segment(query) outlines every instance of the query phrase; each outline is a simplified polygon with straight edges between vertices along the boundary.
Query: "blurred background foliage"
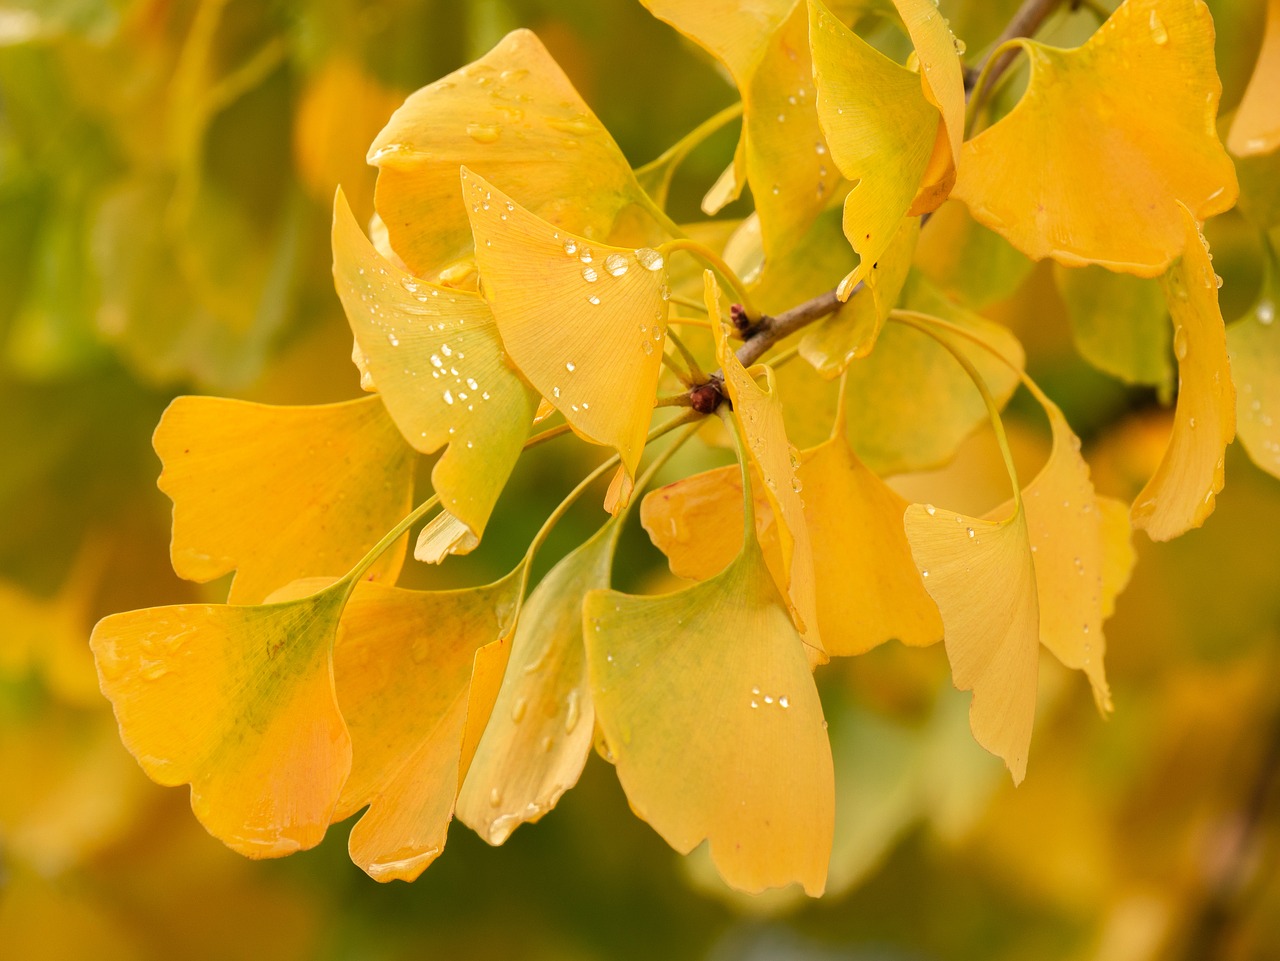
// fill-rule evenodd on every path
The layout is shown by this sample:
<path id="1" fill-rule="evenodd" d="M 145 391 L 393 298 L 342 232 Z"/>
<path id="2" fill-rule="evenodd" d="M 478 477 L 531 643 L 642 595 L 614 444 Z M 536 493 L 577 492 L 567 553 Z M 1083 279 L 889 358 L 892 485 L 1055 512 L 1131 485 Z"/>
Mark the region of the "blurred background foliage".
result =
<path id="1" fill-rule="evenodd" d="M 630 812 L 610 768 L 596 758 L 553 814 L 494 851 L 456 824 L 445 856 L 414 885 L 376 885 L 348 862 L 341 825 L 319 849 L 271 864 L 242 861 L 200 830 L 181 791 L 152 786 L 120 744 L 86 646 L 90 625 L 106 612 L 225 594 L 177 580 L 167 566 L 168 504 L 153 484 L 160 466 L 147 441 L 165 403 L 179 392 L 209 392 L 279 403 L 318 403 L 358 394 L 348 331 L 330 281 L 327 225 L 339 181 L 362 220 L 372 213 L 373 171 L 362 162 L 367 145 L 405 94 L 482 54 L 514 26 L 533 27 L 637 166 L 736 97 L 716 67 L 629 0 L 6 0 L 0 3 L 0 645 L 0 957 L 137 959 L 668 958 L 904 961 L 1260 959 L 1280 956 L 1280 824 L 1276 785 L 1280 756 L 1280 550 L 1280 487 L 1234 447 L 1218 509 L 1203 529 L 1162 547 L 1136 537 L 1140 563 L 1107 631 L 1115 717 L 1100 721 L 1080 679 L 1044 662 L 1033 765 L 1021 790 L 968 737 L 965 699 L 950 689 L 943 651 L 886 647 L 821 672 L 839 784 L 837 837 L 827 898 L 811 904 L 788 891 L 753 900 L 725 890 L 704 858 L 680 859 Z M 950 203 L 925 233 L 919 263 L 943 289 L 1009 326 L 1028 345 L 1029 367 L 1081 433 L 1101 492 L 1131 498 L 1158 459 L 1167 435 L 1171 369 L 1163 307 L 1135 282 L 1032 265 Z M 505 569 L 591 457 L 581 446 L 552 445 L 523 462 L 479 552 L 435 570 L 410 565 L 413 586 L 471 584 Z M 1260 286 L 1260 232 L 1276 225 L 1276 155 L 1242 164 L 1243 208 L 1209 224 L 1227 320 L 1246 314 Z M 980 511 L 1004 499 L 1005 480 L 989 434 L 977 434 L 946 469 L 894 481 L 907 496 Z M 1225 125 L 1249 78 L 1262 32 L 1265 0 L 1215 0 Z M 732 128 L 696 150 L 676 180 L 671 209 L 686 220 L 733 150 Z M 973 52 L 990 45 L 1015 5 L 1011 0 L 943 0 L 942 9 Z M 634 522 L 617 569 L 623 588 L 662 586 L 670 578 Z M 1016 396 L 1009 429 L 1029 470 L 1045 452 L 1041 415 Z M 1153 344 L 1119 361 L 1106 311 L 1150 317 Z M 547 557 L 585 538 L 600 518 L 587 507 L 558 529 Z M 1048 41 L 1077 44 L 1097 23 L 1085 9 L 1054 22 Z M 688 450 L 668 471 L 698 470 L 712 455 Z M 1105 374 L 1084 359 L 1112 358 Z"/>

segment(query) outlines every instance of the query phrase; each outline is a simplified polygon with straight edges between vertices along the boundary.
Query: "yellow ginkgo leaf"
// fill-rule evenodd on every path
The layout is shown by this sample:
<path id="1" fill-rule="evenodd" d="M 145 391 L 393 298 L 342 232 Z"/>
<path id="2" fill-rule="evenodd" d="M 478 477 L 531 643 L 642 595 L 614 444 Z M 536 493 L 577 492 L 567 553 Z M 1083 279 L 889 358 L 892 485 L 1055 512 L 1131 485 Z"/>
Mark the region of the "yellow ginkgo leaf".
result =
<path id="1" fill-rule="evenodd" d="M 801 454 L 797 477 L 802 481 L 804 509 L 813 550 L 817 622 L 826 652 L 832 656 L 859 655 L 894 637 L 909 645 L 928 645 L 942 639 L 942 627 L 934 604 L 924 591 L 904 534 L 902 519 L 907 503 L 858 460 L 841 433 L 823 444 Z M 654 491 L 641 502 L 641 521 L 654 544 L 667 556 L 673 573 L 701 581 L 723 570 L 737 554 L 742 517 L 742 491 L 739 471 L 732 466 L 691 476 Z M 753 484 L 756 535 L 776 584 L 785 585 L 774 515 L 758 484 Z"/>
<path id="2" fill-rule="evenodd" d="M 1178 365 L 1178 393 L 1169 445 L 1156 471 L 1134 501 L 1131 514 L 1134 527 L 1144 529 L 1153 540 L 1167 541 L 1201 524 L 1214 510 L 1216 493 L 1223 487 L 1225 449 L 1235 436 L 1235 390 L 1233 386 L 1224 325 L 1218 301 L 1218 286 L 1207 245 L 1190 210 L 1183 206 L 1184 252 L 1162 279 L 1174 326 L 1174 351 Z"/>
<path id="3" fill-rule="evenodd" d="M 727 326 L 722 322 L 713 325 L 717 359 L 721 365 L 728 394 L 733 406 L 733 416 L 741 428 L 751 462 L 763 480 L 767 499 L 781 522 L 778 531 L 784 571 L 787 578 L 784 594 L 808 645 L 816 655 L 823 650 L 818 622 L 813 552 L 801 494 L 804 485 L 795 472 L 800 465 L 798 453 L 788 440 L 772 367 L 758 368 L 766 386 L 761 387 L 736 357 Z M 708 269 L 704 274 L 704 297 L 710 317 L 720 317 L 719 292 L 713 273 Z"/>
<path id="4" fill-rule="evenodd" d="M 195 605 L 147 609 L 112 615 L 97 624 L 91 638 L 103 692 L 112 701 L 124 743 L 152 779 L 169 786 L 190 783 L 192 810 L 207 830 L 236 851 L 254 858 L 281 856 L 316 845 L 322 839 L 351 766 L 351 742 L 334 696 L 331 649 L 350 582 L 344 580 L 311 596 L 263 606 Z"/>
<path id="5" fill-rule="evenodd" d="M 810 34 L 819 117 L 834 161 L 846 178 L 859 182 L 844 201 L 844 232 L 859 257 L 859 264 L 840 284 L 841 299 L 845 299 L 885 253 L 912 205 L 932 157 L 940 121 L 939 111 L 925 96 L 918 76 L 884 56 L 843 25 L 819 0 L 809 0 Z"/>
<path id="6" fill-rule="evenodd" d="M 921 82 L 925 95 L 939 110 L 942 120 L 942 133 L 949 147 L 948 154 L 952 165 L 958 161 L 964 132 L 966 95 L 957 41 L 937 4 L 930 0 L 892 0 L 906 27 L 919 61 Z"/>
<path id="7" fill-rule="evenodd" d="M 1227 143 L 1230 151 L 1241 158 L 1269 153 L 1280 147 L 1280 68 L 1280 0 L 1268 0 L 1266 22 L 1262 45 L 1255 68 L 1233 121 Z"/>
<path id="8" fill-rule="evenodd" d="M 489 307 L 478 294 L 438 287 L 410 275 L 383 259 L 360 230 L 341 192 L 335 200 L 333 246 L 335 283 L 361 354 L 386 408 L 407 441 L 423 454 L 449 446 L 432 469 L 432 485 L 449 515 L 462 523 L 470 537 L 461 534 L 444 549 L 461 553 L 477 545 L 494 505 L 520 455 L 539 397 L 505 361 L 501 341 Z"/>
<path id="9" fill-rule="evenodd" d="M 837 377 L 854 360 L 867 356 L 872 350 L 889 313 L 899 302 L 911 268 L 916 242 L 920 234 L 920 219 L 910 218 L 901 224 L 891 244 L 865 275 L 865 288 L 857 292 L 834 313 L 811 327 L 800 343 L 801 355 L 825 377 Z"/>
<path id="10" fill-rule="evenodd" d="M 560 411 L 576 432 L 591 441 L 615 448 L 632 476 L 642 454 L 655 398 L 666 327 L 667 308 L 664 257 L 654 248 L 626 249 L 595 244 L 538 218 L 479 176 L 463 168 L 462 184 L 476 239 L 476 256 L 484 291 L 508 354 L 532 385 Z"/>
<path id="11" fill-rule="evenodd" d="M 152 442 L 165 467 L 157 484 L 174 502 L 171 556 L 174 569 L 182 578 L 204 582 L 236 569 L 229 600 L 233 603 L 259 603 L 275 590 L 301 577 L 342 575 L 410 510 L 415 458 L 377 396 L 319 406 L 280 407 L 214 397 L 183 396 L 170 403 L 157 428 Z M 370 570 L 371 578 L 393 582 L 403 561 L 405 543 L 399 543 L 384 554 Z"/>
<path id="12" fill-rule="evenodd" d="M 942 619 L 946 648 L 956 688 L 973 691 L 969 719 L 976 741 L 1004 760 L 1017 784 L 1024 778 L 1035 712 L 1039 648 L 1041 642 L 1067 666 L 1082 670 L 1090 680 L 1099 710 L 1111 709 L 1103 664 L 1104 642 L 1101 626 L 1134 561 L 1127 524 L 1117 519 L 1115 505 L 1096 495 L 1076 437 L 1061 412 L 1037 386 L 1026 381 L 1049 418 L 1053 441 L 1049 458 L 1034 480 L 1008 503 L 980 519 L 926 505 L 910 505 L 905 514 L 906 535 L 926 589 L 937 604 Z"/>
<path id="13" fill-rule="evenodd" d="M 457 816 L 490 844 L 502 844 L 520 824 L 536 822 L 555 806 L 561 796 L 577 782 L 591 749 L 595 718 L 583 647 L 582 608 L 585 593 L 608 585 L 620 524 L 611 520 L 581 546 L 561 560 L 538 585 L 525 604 L 513 638 L 506 673 L 458 798 Z"/>
<path id="14" fill-rule="evenodd" d="M 484 647 L 496 643 L 511 630 L 523 587 L 523 564 L 501 580 L 483 587 L 441 592 L 410 591 L 373 584 L 359 584 L 342 618 L 334 658 L 338 702 L 350 731 L 353 753 L 352 772 L 342 791 L 334 819 L 342 819 L 367 805 L 368 809 L 351 830 L 348 847 L 353 861 L 377 880 L 414 880 L 442 851 L 457 795 L 473 665 Z"/>
<path id="15" fill-rule="evenodd" d="M 1268 243 L 1265 256 L 1263 285 L 1258 299 L 1248 314 L 1230 326 L 1227 333 L 1232 375 L 1239 386 L 1237 415 L 1240 439 L 1254 463 L 1274 476 L 1280 477 L 1280 329 L 1275 322 L 1280 305 L 1280 268 L 1274 251 Z"/>
<path id="16" fill-rule="evenodd" d="M 509 188 L 534 214 L 562 229 L 603 242 L 613 233 L 622 213 L 648 204 L 620 150 L 535 35 L 527 30 L 516 30 L 483 57 L 411 95 L 374 141 L 367 157 L 379 170 L 375 204 L 386 225 L 392 246 L 413 273 L 432 277 L 472 251 L 472 236 L 457 190 L 457 169 L 462 163 Z M 623 243 L 652 243 L 655 237 L 627 236 Z M 627 232 L 634 229 L 634 218 L 623 218 Z"/>
<path id="17" fill-rule="evenodd" d="M 969 722 L 977 743 L 1004 760 L 1017 784 L 1024 778 L 1035 710 L 1039 649 L 1038 634 L 1039 612 L 1034 569 L 1025 515 L 1020 508 L 1002 522 L 980 519 L 929 506 L 912 505 L 905 511 L 905 531 L 925 585 L 941 613 L 945 644 L 955 687 L 973 692 Z"/>
<path id="18" fill-rule="evenodd" d="M 1238 190 L 1233 166 L 1217 137 L 1216 118 L 1221 88 L 1214 64 L 1212 17 L 1203 0 L 1126 0 L 1082 47 L 1065 51 L 1028 40 L 1017 40 L 1031 63 L 1031 81 L 1024 96 L 1006 117 L 964 144 L 955 193 L 980 221 L 1034 260 L 1050 257 L 1066 266 L 1093 264 L 1150 278 L 1161 274 L 1182 250 L 1186 237 L 1179 201 L 1202 220 L 1233 206 Z"/>
<path id="19" fill-rule="evenodd" d="M 823 714 L 804 648 L 750 533 L 738 559 L 716 577 L 677 593 L 649 598 L 598 590 L 588 595 L 584 608 L 588 664 L 598 723 L 632 809 L 680 853 L 689 853 L 705 839 L 717 869 L 730 886 L 752 892 L 797 882 L 813 897 L 824 890 L 834 822 L 833 771 Z"/>

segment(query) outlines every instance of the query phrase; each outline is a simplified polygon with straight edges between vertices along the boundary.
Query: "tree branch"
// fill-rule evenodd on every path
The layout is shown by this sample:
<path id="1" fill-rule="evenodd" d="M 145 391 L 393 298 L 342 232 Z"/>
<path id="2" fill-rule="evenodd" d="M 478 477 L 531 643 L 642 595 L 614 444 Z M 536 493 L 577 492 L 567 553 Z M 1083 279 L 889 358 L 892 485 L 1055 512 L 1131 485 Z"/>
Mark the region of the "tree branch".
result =
<path id="1" fill-rule="evenodd" d="M 746 366 L 753 364 L 775 344 L 811 323 L 835 312 L 841 304 L 833 289 L 776 315 L 764 315 L 748 329 L 743 345 L 735 351 L 739 362 Z M 1065 0 L 1024 0 L 992 48 L 993 52 L 1009 40 L 1033 35 L 1050 15 Z M 693 405 L 696 410 L 711 413 L 725 398 L 722 371 L 717 371 L 708 378 L 707 382 L 690 388 L 690 394 L 699 393 Z M 999 60 L 990 64 L 990 83 L 994 83 L 1011 65 L 1016 51 L 1004 51 Z M 966 99 L 970 94 L 971 77 L 978 74 L 966 70 Z M 864 287 L 860 281 L 850 296 Z M 985 60 L 978 70 L 987 65 Z"/>

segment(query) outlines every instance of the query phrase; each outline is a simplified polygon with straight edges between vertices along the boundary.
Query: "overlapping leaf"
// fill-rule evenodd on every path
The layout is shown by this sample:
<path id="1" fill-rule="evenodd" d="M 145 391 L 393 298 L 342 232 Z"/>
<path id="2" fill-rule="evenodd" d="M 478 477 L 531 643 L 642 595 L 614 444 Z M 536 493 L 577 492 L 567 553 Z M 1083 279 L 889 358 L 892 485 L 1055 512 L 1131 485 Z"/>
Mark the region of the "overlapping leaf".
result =
<path id="1" fill-rule="evenodd" d="M 1169 445 L 1155 473 L 1137 496 L 1131 511 L 1133 526 L 1145 530 L 1155 540 L 1166 541 L 1202 524 L 1214 508 L 1216 495 L 1223 487 L 1225 448 L 1234 439 L 1236 394 L 1232 381 L 1225 330 L 1218 302 L 1218 286 L 1207 245 L 1190 210 L 1182 207 L 1185 252 L 1162 279 L 1174 326 L 1173 344 L 1178 366 L 1178 393 Z"/>
<path id="2" fill-rule="evenodd" d="M 750 892 L 797 882 L 813 897 L 824 889 L 833 828 L 833 772 L 821 707 L 801 642 L 749 529 L 740 555 L 726 570 L 702 583 L 673 594 L 647 598 L 599 590 L 588 595 L 584 608 L 588 664 L 598 723 L 630 804 L 676 850 L 686 854 L 706 839 L 716 868 L 730 885 Z"/>
<path id="3" fill-rule="evenodd" d="M 192 809 L 208 831 L 238 852 L 254 858 L 283 856 L 321 841 L 352 763 L 351 742 L 335 698 L 331 650 L 349 583 L 341 581 L 312 595 L 263 606 L 194 605 L 154 608 L 112 615 L 95 626 L 90 643 L 97 661 L 102 690 L 113 703 L 123 741 L 152 779 L 166 785 L 190 784 Z"/>
<path id="4" fill-rule="evenodd" d="M 1151 384 L 1167 392 L 1173 380 L 1167 308 L 1159 283 L 1153 280 L 1109 272 L 1097 267 L 1071 269 L 1057 267 L 1055 277 L 1069 316 L 1077 349 L 1093 365 L 1130 383 Z"/>
<path id="5" fill-rule="evenodd" d="M 1227 333 L 1232 375 L 1239 387 L 1237 413 L 1240 440 L 1256 465 L 1280 478 L 1280 330 L 1275 323 L 1277 312 L 1280 308 L 1280 270 L 1274 251 L 1267 245 L 1265 257 L 1263 286 L 1258 299 L 1248 314 L 1230 326 Z"/>
<path id="6" fill-rule="evenodd" d="M 1280 0 L 1268 0 L 1265 32 L 1255 68 L 1233 121 L 1227 143 L 1231 151 L 1238 156 L 1247 157 L 1270 153 L 1280 146 L 1280 100 L 1275 92 L 1280 89 Z"/>
<path id="7" fill-rule="evenodd" d="M 558 228 L 603 242 L 617 231 L 633 244 L 652 242 L 652 236 L 633 236 L 636 226 L 627 211 L 646 205 L 646 199 L 616 144 L 533 33 L 517 29 L 481 59 L 412 94 L 370 146 L 369 161 L 380 168 L 375 202 L 389 233 L 391 245 L 413 272 L 430 278 L 472 251 L 472 235 L 457 190 L 457 169 L 461 163 L 510 190 L 530 211 Z"/>
<path id="8" fill-rule="evenodd" d="M 620 524 L 612 520 L 588 541 L 560 561 L 537 586 L 524 607 L 511 646 L 510 660 L 487 727 L 482 735 L 458 800 L 458 817 L 491 844 L 501 844 L 523 823 L 535 822 L 553 808 L 563 793 L 576 783 L 591 750 L 595 716 L 583 645 L 583 597 L 590 591 L 608 586 Z"/>
<path id="9" fill-rule="evenodd" d="M 557 228 L 529 212 L 483 178 L 463 168 L 462 185 L 476 240 L 476 256 L 486 297 L 508 354 L 531 384 L 563 414 L 570 425 L 586 439 L 615 448 L 632 476 L 642 454 L 655 396 L 665 336 L 667 311 L 664 257 L 656 250 L 609 247 Z"/>
<path id="10" fill-rule="evenodd" d="M 809 0 L 810 35 L 819 118 L 836 164 L 847 179 L 859 182 L 845 200 L 843 231 L 860 259 L 858 265 L 840 284 L 841 298 L 847 297 L 889 247 L 903 218 L 908 215 L 930 164 L 941 119 L 937 108 L 925 97 L 919 76 L 885 57 L 847 28 L 818 0 Z"/>
<path id="11" fill-rule="evenodd" d="M 424 454 L 449 446 L 432 469 L 432 484 L 448 514 L 466 526 L 443 549 L 474 546 L 482 534 L 493 507 L 520 455 L 539 397 L 506 362 L 496 325 L 487 304 L 476 294 L 438 287 L 416 278 L 384 260 L 360 230 L 341 192 L 335 203 L 333 242 L 335 282 L 363 361 L 390 415 L 408 442 Z"/>
<path id="12" fill-rule="evenodd" d="M 1216 134 L 1216 116 L 1221 87 L 1214 66 L 1212 17 L 1202 0 L 1126 0 L 1082 47 L 1066 51 L 1028 40 L 1017 41 L 1031 63 L 1031 81 L 1024 96 L 1006 117 L 964 144 L 955 192 L 981 221 L 1034 260 L 1050 257 L 1067 266 L 1094 264 L 1147 277 L 1160 275 L 1182 250 L 1186 235 L 1177 203 L 1184 203 L 1199 219 L 1223 212 L 1236 203 L 1237 183 L 1232 165 Z"/>
<path id="13" fill-rule="evenodd" d="M 277 407 L 221 398 L 190 396 L 177 398 L 163 415 L 152 442 L 164 465 L 158 486 L 174 501 L 172 560 L 175 571 L 184 578 L 205 582 L 236 569 L 229 599 L 234 603 L 257 603 L 295 578 L 342 575 L 409 511 L 415 458 L 377 397 L 311 407 Z M 393 580 L 401 567 L 405 546 L 399 543 L 378 560 L 370 572 L 376 579 Z"/>
<path id="14" fill-rule="evenodd" d="M 733 405 L 733 416 L 740 426 L 751 462 L 763 480 L 767 499 L 781 522 L 778 533 L 786 584 L 784 594 L 809 647 L 819 656 L 822 648 L 817 611 L 813 551 L 801 496 L 802 484 L 796 473 L 800 463 L 797 452 L 787 438 L 781 402 L 777 393 L 772 368 L 763 367 L 760 372 L 766 386 L 762 388 L 736 358 L 725 323 L 716 323 L 713 328 L 717 357 L 724 374 L 724 382 Z M 713 273 L 709 270 L 704 273 L 705 299 L 709 316 L 720 317 L 719 292 Z"/>
<path id="15" fill-rule="evenodd" d="M 341 622 L 334 661 L 338 700 L 350 731 L 354 760 L 334 817 L 339 820 L 367 805 L 368 809 L 352 829 L 349 841 L 351 859 L 377 880 L 414 880 L 443 850 L 461 779 L 464 736 L 468 723 L 484 725 L 480 719 L 468 715 L 473 666 L 484 648 L 505 647 L 523 587 L 523 564 L 505 578 L 490 585 L 456 591 L 422 592 L 362 583 L 354 593 Z"/>

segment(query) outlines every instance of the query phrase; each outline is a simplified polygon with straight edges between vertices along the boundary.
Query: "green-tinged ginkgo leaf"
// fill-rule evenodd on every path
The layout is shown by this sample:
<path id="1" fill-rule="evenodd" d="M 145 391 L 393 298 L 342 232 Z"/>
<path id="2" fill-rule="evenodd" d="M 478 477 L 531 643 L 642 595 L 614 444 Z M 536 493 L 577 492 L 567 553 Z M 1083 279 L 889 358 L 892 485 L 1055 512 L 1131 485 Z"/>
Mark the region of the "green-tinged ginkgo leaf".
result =
<path id="1" fill-rule="evenodd" d="M 216 397 L 186 396 L 177 398 L 164 413 L 152 441 L 164 467 L 157 484 L 174 502 L 171 559 L 178 576 L 204 582 L 236 569 L 229 600 L 234 603 L 257 603 L 282 586 L 301 577 L 342 575 L 410 510 L 415 458 L 377 396 L 320 406 L 272 406 Z M 404 557 L 404 542 L 386 551 L 369 572 L 374 579 L 394 581 Z"/>
<path id="2" fill-rule="evenodd" d="M 113 615 L 99 622 L 90 638 L 103 691 L 113 704 L 124 743 L 152 779 L 169 786 L 190 783 L 192 810 L 207 830 L 236 851 L 254 858 L 281 856 L 316 845 L 322 839 L 351 766 L 351 742 L 335 698 L 330 652 L 350 583 L 344 580 L 312 595 L 263 606 L 195 605 L 154 608 Z"/>
<path id="3" fill-rule="evenodd" d="M 907 503 L 855 457 L 841 431 L 829 441 L 800 455 L 801 464 L 795 475 L 803 484 L 803 507 L 812 545 L 817 619 L 825 651 L 832 656 L 859 655 L 892 638 L 910 645 L 928 645 L 942 639 L 942 626 L 932 600 L 926 595 L 910 553 L 901 522 Z M 649 493 L 641 503 L 641 520 L 653 543 L 668 557 L 673 574 L 703 581 L 724 569 L 737 554 L 742 517 L 741 473 L 732 465 L 686 478 Z M 780 591 L 784 585 L 775 515 L 757 480 L 753 487 L 757 539 Z"/>
<path id="4" fill-rule="evenodd" d="M 478 588 L 438 592 L 410 591 L 364 582 L 357 587 L 342 617 L 334 658 L 338 702 L 350 731 L 353 754 L 351 772 L 338 803 L 334 819 L 342 819 L 367 805 L 367 810 L 350 832 L 349 849 L 353 861 L 377 880 L 414 880 L 442 851 L 457 796 L 473 666 L 482 648 L 496 644 L 511 631 L 523 587 L 523 564 L 500 581 Z"/>
<path id="5" fill-rule="evenodd" d="M 532 385 L 560 411 L 576 432 L 591 441 L 615 448 L 632 476 L 642 454 L 655 397 L 666 327 L 667 308 L 664 257 L 652 248 L 627 249 L 595 244 L 538 218 L 479 176 L 463 168 L 462 187 L 476 237 L 476 256 L 485 295 L 509 356 Z"/>
<path id="6" fill-rule="evenodd" d="M 516 30 L 482 58 L 412 94 L 370 146 L 369 162 L 380 167 L 375 200 L 394 249 L 414 273 L 435 278 L 443 268 L 472 253 L 472 235 L 457 190 L 457 169 L 464 164 L 509 190 L 536 215 L 561 229 L 603 242 L 616 232 L 629 234 L 622 242 L 650 243 L 655 237 L 634 236 L 635 224 L 621 214 L 647 203 L 621 151 L 535 35 L 527 30 Z"/>
<path id="7" fill-rule="evenodd" d="M 712 860 L 727 883 L 750 893 L 797 882 L 813 897 L 824 890 L 832 839 L 834 812 L 832 760 L 821 707 L 804 648 L 750 532 L 739 558 L 714 578 L 674 594 L 645 597 L 598 590 L 588 595 L 584 607 L 587 656 L 597 719 L 632 809 L 678 851 L 686 854 L 707 839 Z"/>
<path id="8" fill-rule="evenodd" d="M 455 541 L 445 549 L 474 547 L 521 452 L 539 397 L 506 362 L 496 324 L 486 302 L 477 294 L 433 286 L 384 261 L 361 231 L 340 192 L 335 202 L 333 245 L 335 282 L 363 361 L 386 407 L 405 439 L 424 454 L 449 446 L 432 469 L 432 484 L 449 515 L 462 522 L 470 536 Z"/>
<path id="9" fill-rule="evenodd" d="M 1249 313 L 1228 328 L 1227 335 L 1232 376 L 1238 385 L 1237 420 L 1240 439 L 1253 462 L 1274 476 L 1280 477 L 1280 331 L 1275 322 L 1280 305 L 1280 269 L 1275 252 L 1268 243 L 1265 249 L 1263 286 L 1258 298 Z"/>
<path id="10" fill-rule="evenodd" d="M 740 427 L 752 465 L 759 471 L 768 500 L 781 523 L 778 530 L 786 588 L 783 592 L 797 621 L 797 625 L 816 658 L 821 659 L 822 645 L 817 610 L 813 552 L 801 494 L 803 485 L 796 472 L 800 464 L 798 453 L 788 440 L 772 367 L 752 368 L 765 380 L 762 388 L 736 358 L 726 324 L 719 322 L 713 325 L 717 359 L 721 365 L 728 394 L 733 406 L 733 416 Z M 704 295 L 709 317 L 720 317 L 719 290 L 712 271 L 704 272 Z"/>
<path id="11" fill-rule="evenodd" d="M 978 311 L 1012 296 L 1033 268 L 1034 263 L 997 233 L 976 222 L 962 203 L 952 200 L 937 209 L 930 218 L 928 230 L 922 232 L 916 252 L 914 264 L 943 294 Z"/>
<path id="12" fill-rule="evenodd" d="M 884 475 L 933 468 L 948 460 L 960 444 L 986 417 L 986 410 L 967 377 L 947 351 L 925 334 L 904 325 L 889 323 L 883 331 L 870 355 L 849 365 L 845 393 L 849 440 L 858 456 L 875 474 Z M 1007 329 L 948 302 L 917 275 L 912 275 L 902 298 L 906 306 L 939 316 L 969 331 L 1020 368 L 1024 356 L 1020 343 Z M 1018 384 L 1017 374 L 985 350 L 957 337 L 956 347 L 970 357 L 999 404 L 1006 402 Z M 800 376 L 796 364 L 783 377 L 784 396 L 790 404 L 787 376 Z"/>
<path id="13" fill-rule="evenodd" d="M 1199 219 L 1223 212 L 1236 203 L 1237 183 L 1232 164 L 1217 137 L 1216 118 L 1221 87 L 1214 65 L 1212 17 L 1202 0 L 1126 0 L 1082 47 L 1065 51 L 1030 40 L 1016 40 L 1031 62 L 1031 81 L 1024 96 L 1006 117 L 964 144 L 955 192 L 977 218 L 1034 260 L 1050 257 L 1067 266 L 1093 264 L 1146 277 L 1159 276 L 1182 251 L 1186 235 L 1177 203 L 1184 203 Z"/>
<path id="14" fill-rule="evenodd" d="M 925 98 L 919 76 L 885 57 L 847 28 L 818 0 L 809 0 L 810 32 L 819 119 L 830 145 L 832 158 L 845 177 L 858 183 L 845 200 L 843 231 L 860 259 L 856 268 L 840 282 L 841 298 L 847 297 L 889 247 L 903 218 L 909 213 L 930 162 L 940 121 L 938 109 Z"/>
<path id="15" fill-rule="evenodd" d="M 1225 330 L 1218 302 L 1218 283 L 1207 246 L 1191 211 L 1182 207 L 1185 251 L 1162 280 L 1173 323 L 1173 346 L 1178 365 L 1178 393 L 1169 445 L 1155 473 L 1136 497 L 1131 512 L 1133 527 L 1144 529 L 1152 539 L 1164 542 L 1200 525 L 1214 510 L 1216 493 L 1223 487 L 1225 449 L 1235 436 L 1236 393 L 1233 386 Z"/>
<path id="16" fill-rule="evenodd" d="M 865 288 L 856 292 L 833 314 L 811 327 L 800 343 L 800 354 L 825 377 L 837 377 L 853 360 L 867 356 L 872 350 L 890 311 L 897 306 L 911 268 L 916 242 L 920 234 L 920 219 L 910 218 L 901 224 L 891 244 L 865 275 Z"/>
<path id="17" fill-rule="evenodd" d="M 1074 268 L 1055 267 L 1055 278 L 1067 309 L 1076 346 L 1083 357 L 1096 367 L 1131 384 L 1150 384 L 1166 392 L 1172 387 L 1173 367 L 1170 356 L 1170 332 L 1167 307 L 1159 283 L 1151 279 L 1110 272 L 1098 267 Z"/>
<path id="18" fill-rule="evenodd" d="M 608 586 L 620 524 L 611 520 L 581 546 L 561 560 L 538 585 L 525 604 L 511 646 L 509 663 L 489 719 L 458 797 L 457 816 L 490 844 L 502 844 L 520 824 L 536 822 L 556 805 L 561 796 L 577 782 L 592 746 L 595 715 L 583 645 L 583 599 L 587 592 Z"/>
<path id="19" fill-rule="evenodd" d="M 1058 408 L 1037 388 L 1027 382 L 1048 416 L 1054 440 L 1049 458 L 1034 480 L 1015 499 L 981 519 L 917 503 L 905 511 L 906 535 L 925 587 L 941 613 L 947 654 L 956 688 L 973 691 L 969 720 L 976 741 L 1004 760 L 1017 784 L 1024 778 L 1035 712 L 1040 643 L 1068 666 L 1082 670 L 1089 677 L 1100 710 L 1111 709 L 1103 664 L 1104 645 L 1101 624 L 1128 575 L 1133 557 L 1127 524 L 1116 524 L 1116 511 L 1095 494 L 1077 439 Z"/>
<path id="20" fill-rule="evenodd" d="M 1232 153 L 1244 158 L 1268 153 L 1280 147 L 1280 72 L 1280 0 L 1268 0 L 1266 25 L 1262 45 L 1254 71 L 1231 126 L 1227 144 Z"/>

